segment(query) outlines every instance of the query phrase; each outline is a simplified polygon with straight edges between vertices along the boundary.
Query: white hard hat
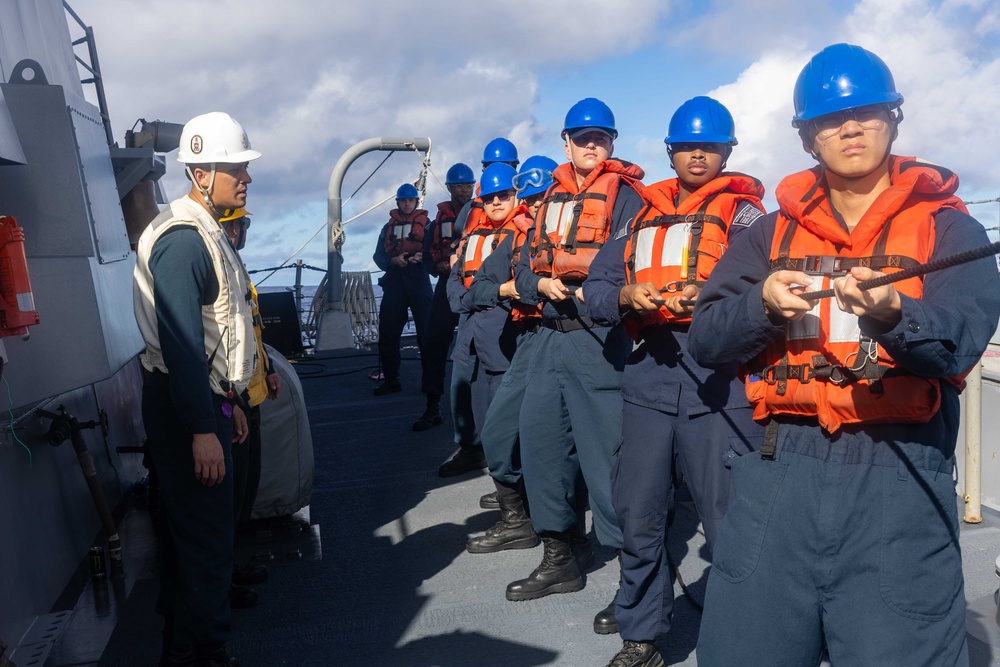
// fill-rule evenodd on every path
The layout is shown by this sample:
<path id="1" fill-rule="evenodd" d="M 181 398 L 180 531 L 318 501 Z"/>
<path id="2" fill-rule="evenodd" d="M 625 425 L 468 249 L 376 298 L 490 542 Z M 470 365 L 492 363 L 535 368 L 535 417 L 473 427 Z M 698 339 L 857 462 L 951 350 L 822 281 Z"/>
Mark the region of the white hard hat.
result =
<path id="1" fill-rule="evenodd" d="M 186 164 L 243 163 L 259 158 L 261 153 L 251 149 L 246 133 L 241 125 L 226 112 L 212 112 L 197 116 L 184 125 L 179 144 L 178 161 Z"/>

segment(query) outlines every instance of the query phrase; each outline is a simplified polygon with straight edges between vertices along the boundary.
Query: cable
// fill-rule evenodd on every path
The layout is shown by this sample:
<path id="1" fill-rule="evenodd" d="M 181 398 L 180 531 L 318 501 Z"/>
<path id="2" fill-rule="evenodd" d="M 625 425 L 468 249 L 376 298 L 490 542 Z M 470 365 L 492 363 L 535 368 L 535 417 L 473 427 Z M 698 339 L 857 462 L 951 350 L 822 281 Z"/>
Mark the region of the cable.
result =
<path id="1" fill-rule="evenodd" d="M 0 375 L 2 378 L 7 390 L 8 401 L 9 403 L 8 412 L 10 416 L 10 431 L 13 438 L 17 442 L 28 452 L 29 458 L 29 469 L 32 467 L 33 459 L 32 453 L 25 443 L 18 438 L 14 429 L 15 427 L 14 418 L 12 409 L 13 405 L 11 392 L 9 384 L 5 376 Z"/>
<path id="2" fill-rule="evenodd" d="M 944 257 L 894 273 L 859 282 L 857 286 L 862 291 L 948 268 L 994 255 L 1000 252 L 1000 241 L 994 243 Z M 806 292 L 799 295 L 802 299 L 815 300 L 834 297 L 836 292 L 832 289 Z"/>
<path id="3" fill-rule="evenodd" d="M 374 175 L 380 168 L 393 154 L 393 152 L 389 152 L 379 165 L 372 172 L 358 187 L 348 198 L 344 203 L 345 206 L 357 193 Z"/>

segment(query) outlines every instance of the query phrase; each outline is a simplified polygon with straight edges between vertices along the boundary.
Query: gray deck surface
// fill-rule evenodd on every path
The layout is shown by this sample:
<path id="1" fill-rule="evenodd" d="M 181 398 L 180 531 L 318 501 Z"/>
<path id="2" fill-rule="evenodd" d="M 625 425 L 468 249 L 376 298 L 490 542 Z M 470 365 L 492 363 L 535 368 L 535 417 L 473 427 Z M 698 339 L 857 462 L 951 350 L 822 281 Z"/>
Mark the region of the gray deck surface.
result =
<path id="1" fill-rule="evenodd" d="M 464 550 L 466 538 L 491 526 L 500 516 L 477 506 L 479 497 L 493 488 L 483 472 L 442 480 L 436 467 L 453 452 L 449 423 L 422 433 L 411 432 L 410 424 L 423 410 L 418 361 L 403 361 L 404 392 L 374 399 L 368 373 L 377 357 L 348 354 L 340 358 L 300 363 L 314 438 L 316 477 L 312 504 L 289 524 L 258 524 L 253 534 L 244 537 L 239 557 L 269 562 L 271 580 L 257 587 L 262 599 L 255 608 L 235 612 L 231 652 L 247 667 L 286 665 L 387 665 L 410 667 L 604 666 L 621 645 L 618 635 L 596 636 L 591 627 L 593 616 L 613 598 L 619 576 L 612 550 L 600 547 L 583 591 L 519 603 L 504 600 L 505 584 L 529 574 L 541 559 L 541 548 L 473 556 Z M 46 664 L 52 667 L 75 665 L 130 666 L 156 665 L 161 621 L 152 611 L 156 593 L 155 562 L 144 512 L 131 512 L 122 529 L 130 560 L 127 581 L 87 587 Z M 993 563 L 1000 551 L 1000 521 L 990 516 L 985 524 L 962 529 L 973 666 L 1000 665 L 1000 642 L 989 645 L 998 634 L 991 604 L 997 585 Z M 703 538 L 689 506 L 681 502 L 671 536 L 670 552 L 695 599 L 702 597 L 707 573 Z M 677 587 L 673 631 L 659 643 L 668 665 L 693 665 L 700 615 Z"/>

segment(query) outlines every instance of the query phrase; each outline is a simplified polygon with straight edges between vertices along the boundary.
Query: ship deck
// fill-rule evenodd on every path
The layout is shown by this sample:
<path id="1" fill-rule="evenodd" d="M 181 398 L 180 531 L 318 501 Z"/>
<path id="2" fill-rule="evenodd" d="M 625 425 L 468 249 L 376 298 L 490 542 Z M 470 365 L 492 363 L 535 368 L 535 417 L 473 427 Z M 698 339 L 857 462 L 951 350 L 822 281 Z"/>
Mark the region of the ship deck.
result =
<path id="1" fill-rule="evenodd" d="M 480 555 L 468 554 L 464 548 L 468 536 L 485 530 L 498 520 L 498 512 L 480 509 L 477 499 L 493 487 L 482 471 L 448 479 L 438 477 L 436 467 L 454 451 L 448 424 L 417 434 L 409 426 L 424 408 L 419 388 L 420 367 L 412 348 L 404 351 L 403 392 L 374 399 L 369 375 L 378 357 L 364 353 L 344 353 L 303 360 L 297 365 L 307 400 L 315 453 L 315 483 L 311 504 L 287 522 L 258 522 L 240 538 L 239 558 L 268 563 L 271 578 L 259 586 L 260 602 L 254 608 L 234 611 L 234 636 L 229 649 L 248 667 L 284 665 L 393 665 L 402 667 L 601 666 L 621 647 L 620 637 L 595 635 L 591 618 L 612 599 L 619 573 L 612 550 L 598 547 L 594 566 L 586 572 L 583 591 L 524 602 L 507 602 L 503 596 L 506 583 L 527 575 L 540 561 L 541 548 Z M 28 653 L 14 652 L 15 665 L 130 667 L 157 664 L 161 623 L 153 608 L 157 589 L 155 545 L 147 514 L 135 505 L 126 514 L 121 526 L 126 553 L 126 579 L 84 583 L 72 612 L 44 663 L 27 662 Z M 1000 551 L 1000 518 L 990 512 L 982 525 L 963 525 L 962 534 L 972 665 L 1000 665 L 1000 651 L 993 594 L 997 587 L 993 563 Z M 701 600 L 707 576 L 704 541 L 690 505 L 681 501 L 671 533 L 670 552 L 693 599 Z M 668 665 L 693 665 L 700 614 L 677 582 L 672 631 L 659 642 Z"/>

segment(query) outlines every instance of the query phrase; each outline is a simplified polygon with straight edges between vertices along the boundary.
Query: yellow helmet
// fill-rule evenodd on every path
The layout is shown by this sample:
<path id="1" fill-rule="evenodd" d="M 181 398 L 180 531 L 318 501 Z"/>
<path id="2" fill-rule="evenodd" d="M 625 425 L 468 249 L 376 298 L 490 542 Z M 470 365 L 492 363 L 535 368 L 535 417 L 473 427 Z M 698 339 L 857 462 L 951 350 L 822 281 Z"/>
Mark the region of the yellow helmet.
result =
<path id="1" fill-rule="evenodd" d="M 237 220 L 243 217 L 253 215 L 244 208 L 238 208 L 236 209 L 227 209 L 224 211 L 224 215 L 219 221 L 220 223 L 224 223 Z"/>

